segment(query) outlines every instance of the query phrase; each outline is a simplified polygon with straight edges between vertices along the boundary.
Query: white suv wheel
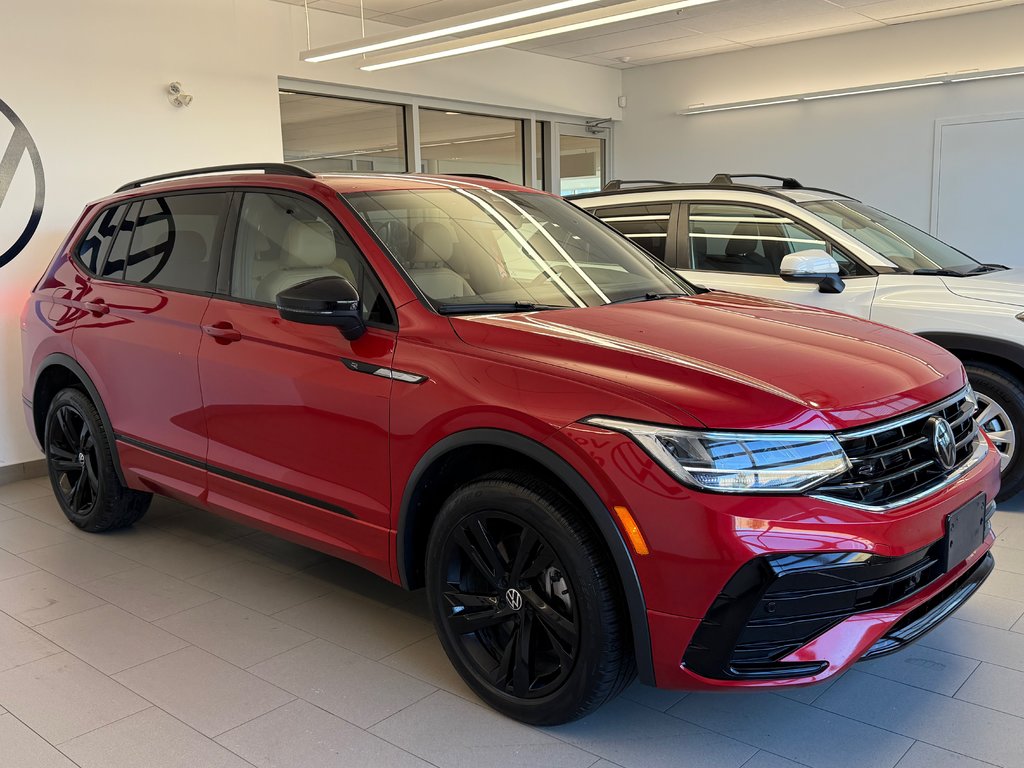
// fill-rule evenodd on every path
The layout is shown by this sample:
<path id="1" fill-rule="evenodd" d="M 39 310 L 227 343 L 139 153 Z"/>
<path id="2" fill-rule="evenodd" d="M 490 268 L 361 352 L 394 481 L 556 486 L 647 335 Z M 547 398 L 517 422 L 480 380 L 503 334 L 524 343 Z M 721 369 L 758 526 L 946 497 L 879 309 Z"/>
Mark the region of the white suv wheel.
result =
<path id="1" fill-rule="evenodd" d="M 1001 469 L 1005 469 L 1013 459 L 1016 439 L 1014 427 L 1008 415 L 1002 406 L 988 396 L 977 393 L 978 407 L 976 419 L 1000 453 Z"/>

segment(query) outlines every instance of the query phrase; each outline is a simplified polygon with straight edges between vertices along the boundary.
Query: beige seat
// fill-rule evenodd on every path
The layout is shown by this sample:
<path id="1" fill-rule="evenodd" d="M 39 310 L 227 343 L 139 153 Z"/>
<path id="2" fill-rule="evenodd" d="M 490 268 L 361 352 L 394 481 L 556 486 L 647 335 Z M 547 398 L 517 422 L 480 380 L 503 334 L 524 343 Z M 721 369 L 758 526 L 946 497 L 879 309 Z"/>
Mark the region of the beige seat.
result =
<path id="1" fill-rule="evenodd" d="M 455 238 L 449 227 L 437 222 L 422 222 L 413 229 L 410 260 L 405 266 L 409 274 L 422 291 L 432 298 L 441 299 L 461 297 L 474 295 L 474 291 L 465 279 L 452 269 L 449 265 L 455 247 Z"/>
<path id="2" fill-rule="evenodd" d="M 282 246 L 280 268 L 266 275 L 257 285 L 256 300 L 273 303 L 278 293 L 291 287 L 310 280 L 325 277 L 344 277 L 355 285 L 355 279 L 351 267 L 343 260 L 337 259 L 337 251 L 334 234 L 329 225 L 319 221 L 308 223 L 296 221 L 290 224 L 286 232 Z"/>

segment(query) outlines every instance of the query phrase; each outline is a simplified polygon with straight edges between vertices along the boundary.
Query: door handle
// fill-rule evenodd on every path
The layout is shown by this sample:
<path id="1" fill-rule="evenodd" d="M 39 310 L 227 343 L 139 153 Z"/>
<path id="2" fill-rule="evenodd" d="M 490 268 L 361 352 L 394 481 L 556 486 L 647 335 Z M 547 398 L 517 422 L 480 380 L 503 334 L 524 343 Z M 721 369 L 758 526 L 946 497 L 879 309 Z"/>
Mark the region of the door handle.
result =
<path id="1" fill-rule="evenodd" d="M 96 299 L 98 300 L 82 302 L 82 308 L 98 317 L 109 313 L 111 308 L 101 299 Z"/>
<path id="2" fill-rule="evenodd" d="M 222 321 L 209 325 L 203 325 L 202 329 L 204 333 L 214 338 L 219 343 L 226 344 L 242 340 L 242 333 L 233 327 L 230 322 Z"/>

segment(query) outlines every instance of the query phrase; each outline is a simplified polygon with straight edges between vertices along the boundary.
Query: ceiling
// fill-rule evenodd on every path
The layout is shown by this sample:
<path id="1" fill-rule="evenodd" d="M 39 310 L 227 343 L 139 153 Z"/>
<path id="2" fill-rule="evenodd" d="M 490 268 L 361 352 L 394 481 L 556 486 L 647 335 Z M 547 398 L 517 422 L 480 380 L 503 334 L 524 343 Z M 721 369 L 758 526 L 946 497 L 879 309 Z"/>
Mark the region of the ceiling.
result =
<path id="1" fill-rule="evenodd" d="M 1024 3 L 1024 0 L 721 0 L 705 5 L 524 43 L 515 47 L 553 56 L 618 68 L 627 68 L 803 39 L 845 33 L 949 15 L 975 12 Z M 366 19 L 407 27 L 501 6 L 481 0 L 363 0 Z M 307 0 L 310 8 L 360 17 L 359 1 L 345 3 L 334 0 Z M 303 5 L 303 0 L 277 0 L 294 5 Z M 613 0 L 600 4 L 614 6 Z"/>

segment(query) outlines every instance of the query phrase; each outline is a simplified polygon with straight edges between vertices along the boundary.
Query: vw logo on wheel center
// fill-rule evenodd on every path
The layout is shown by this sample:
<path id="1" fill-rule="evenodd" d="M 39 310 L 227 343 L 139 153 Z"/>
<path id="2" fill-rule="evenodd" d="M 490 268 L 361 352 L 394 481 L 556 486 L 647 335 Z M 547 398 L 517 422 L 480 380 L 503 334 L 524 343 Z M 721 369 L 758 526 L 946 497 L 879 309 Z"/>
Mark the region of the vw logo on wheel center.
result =
<path id="1" fill-rule="evenodd" d="M 516 611 L 521 610 L 523 603 L 523 598 L 520 592 L 513 588 L 509 588 L 505 594 L 506 601 L 510 608 Z"/>
<path id="2" fill-rule="evenodd" d="M 928 420 L 928 425 L 931 436 L 931 446 L 936 457 L 941 466 L 948 471 L 956 464 L 956 450 L 955 437 L 951 426 L 946 420 L 938 416 L 934 416 Z"/>
<path id="3" fill-rule="evenodd" d="M 42 215 L 45 192 L 45 182 L 41 160 L 36 144 L 22 121 L 6 103 L 0 100 L 0 179 L 0 268 L 22 252 L 36 231 Z M 18 200 L 25 185 L 14 183 L 20 172 L 27 175 L 30 164 L 34 176 L 31 199 Z M 17 197 L 8 197 L 13 187 L 18 191 Z"/>

